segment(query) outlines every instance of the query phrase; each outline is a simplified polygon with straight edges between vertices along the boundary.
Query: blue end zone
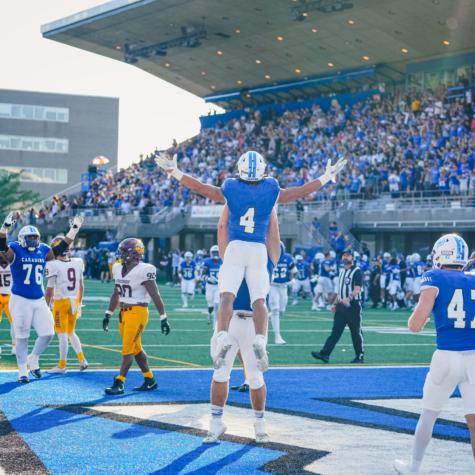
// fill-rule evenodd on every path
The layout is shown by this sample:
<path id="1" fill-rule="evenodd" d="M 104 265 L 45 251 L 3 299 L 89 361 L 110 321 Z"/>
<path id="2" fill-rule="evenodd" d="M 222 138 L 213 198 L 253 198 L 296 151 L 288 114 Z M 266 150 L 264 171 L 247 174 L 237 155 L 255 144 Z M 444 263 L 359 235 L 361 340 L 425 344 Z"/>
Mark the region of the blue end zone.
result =
<path id="1" fill-rule="evenodd" d="M 255 474 L 263 472 L 259 468 L 276 461 L 289 451 L 251 445 L 242 440 L 224 441 L 218 444 L 202 445 L 202 436 L 173 428 L 169 430 L 101 417 L 82 411 L 76 412 L 60 408 L 44 407 L 54 405 L 89 405 L 111 403 L 119 405 L 127 403 L 202 402 L 208 401 L 212 371 L 191 370 L 154 372 L 160 387 L 155 391 L 142 393 L 130 391 L 133 387 L 141 384 L 143 380 L 141 372 L 131 372 L 126 382 L 126 394 L 118 397 L 105 396 L 103 389 L 111 385 L 115 372 L 69 373 L 65 375 L 47 375 L 26 385 L 16 383 L 16 373 L 0 373 L 0 409 L 12 425 L 50 472 L 84 474 L 107 470 L 113 473 L 188 473 L 199 474 L 224 473 Z M 413 433 L 418 418 L 395 411 L 384 413 L 358 404 L 357 399 L 386 398 L 418 398 L 422 396 L 422 388 L 429 368 L 298 369 L 278 369 L 267 372 L 265 376 L 268 389 L 267 410 L 301 417 L 399 432 Z M 468 442 L 470 435 L 468 430 L 456 424 L 436 425 L 434 433 L 442 438 Z M 230 391 L 229 404 L 240 406 L 249 404 L 249 394 Z M 242 371 L 235 371 L 232 376 L 231 385 L 242 383 Z M 270 473 L 283 473 L 277 469 Z"/>

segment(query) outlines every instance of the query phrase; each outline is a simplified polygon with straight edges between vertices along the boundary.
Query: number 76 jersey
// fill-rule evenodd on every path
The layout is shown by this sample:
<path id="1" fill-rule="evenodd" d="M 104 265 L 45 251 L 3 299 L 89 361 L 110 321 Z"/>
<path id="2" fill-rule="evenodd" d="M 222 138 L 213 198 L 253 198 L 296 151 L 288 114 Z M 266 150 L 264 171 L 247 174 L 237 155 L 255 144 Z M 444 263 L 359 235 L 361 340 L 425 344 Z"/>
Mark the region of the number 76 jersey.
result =
<path id="1" fill-rule="evenodd" d="M 53 260 L 46 263 L 45 277 L 50 281 L 49 285 L 51 288 L 51 279 L 53 279 L 54 285 L 54 299 L 57 300 L 67 298 L 77 298 L 80 282 L 83 278 L 84 264 L 83 260 L 79 258 L 72 258 L 68 260 Z"/>
<path id="2" fill-rule="evenodd" d="M 143 303 L 150 303 L 151 298 L 145 287 L 145 282 L 150 281 L 155 282 L 156 276 L 156 268 L 152 265 L 144 263 L 140 263 L 127 273 L 125 267 L 120 263 L 115 263 L 112 269 L 113 277 L 115 281 L 115 287 L 119 293 L 119 302 L 133 305 L 137 305 Z"/>
<path id="3" fill-rule="evenodd" d="M 437 349 L 451 351 L 466 351 L 475 350 L 475 277 L 460 271 L 433 269 L 423 275 L 421 282 L 421 290 L 435 287 L 438 291 L 432 311 L 437 334 Z"/>

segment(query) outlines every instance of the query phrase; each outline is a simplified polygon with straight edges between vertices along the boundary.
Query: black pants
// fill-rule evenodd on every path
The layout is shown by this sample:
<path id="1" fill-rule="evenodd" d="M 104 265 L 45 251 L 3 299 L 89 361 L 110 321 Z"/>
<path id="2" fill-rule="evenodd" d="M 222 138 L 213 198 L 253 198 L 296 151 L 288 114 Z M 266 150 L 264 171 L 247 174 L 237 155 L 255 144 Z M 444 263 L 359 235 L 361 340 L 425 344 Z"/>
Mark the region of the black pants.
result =
<path id="1" fill-rule="evenodd" d="M 334 322 L 332 332 L 325 344 L 321 352 L 325 356 L 329 357 L 331 353 L 341 337 L 347 324 L 351 333 L 355 353 L 357 358 L 362 357 L 364 352 L 364 347 L 362 327 L 362 323 L 361 304 L 354 300 L 350 302 L 350 307 L 346 307 L 340 303 L 336 307 L 336 312 L 334 316 Z"/>
<path id="2" fill-rule="evenodd" d="M 370 297 L 373 302 L 373 306 L 377 306 L 381 299 L 381 288 L 379 284 L 375 285 L 371 284 L 369 292 Z"/>

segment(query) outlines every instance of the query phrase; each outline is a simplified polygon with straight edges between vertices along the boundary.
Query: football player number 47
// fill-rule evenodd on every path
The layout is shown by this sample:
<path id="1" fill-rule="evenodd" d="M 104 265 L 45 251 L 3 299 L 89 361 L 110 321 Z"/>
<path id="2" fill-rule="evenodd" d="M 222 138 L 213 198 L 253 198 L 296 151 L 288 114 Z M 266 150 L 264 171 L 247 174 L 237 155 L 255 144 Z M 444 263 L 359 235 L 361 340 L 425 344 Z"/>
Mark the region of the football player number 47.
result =
<path id="1" fill-rule="evenodd" d="M 255 229 L 255 222 L 254 218 L 255 214 L 255 209 L 254 207 L 250 207 L 243 216 L 240 217 L 239 225 L 244 227 L 244 232 L 247 233 L 254 233 Z"/>
<path id="2" fill-rule="evenodd" d="M 464 301 L 462 289 L 456 289 L 448 306 L 447 311 L 447 317 L 454 320 L 454 328 L 465 328 L 466 323 L 465 321 L 466 311 L 463 310 L 464 306 Z M 475 289 L 471 289 L 471 300 L 475 300 Z M 470 328 L 475 330 L 475 317 L 471 322 Z"/>

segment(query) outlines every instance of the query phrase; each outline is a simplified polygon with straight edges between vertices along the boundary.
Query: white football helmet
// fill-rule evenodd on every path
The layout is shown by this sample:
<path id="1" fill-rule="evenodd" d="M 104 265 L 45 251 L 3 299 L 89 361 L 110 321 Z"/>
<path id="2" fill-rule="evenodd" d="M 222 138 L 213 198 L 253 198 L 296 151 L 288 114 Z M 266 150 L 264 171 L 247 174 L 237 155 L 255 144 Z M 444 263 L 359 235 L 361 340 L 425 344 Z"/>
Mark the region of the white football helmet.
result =
<path id="1" fill-rule="evenodd" d="M 419 262 L 421 261 L 421 257 L 420 254 L 416 253 L 415 252 L 412 256 L 412 262 Z"/>
<path id="2" fill-rule="evenodd" d="M 211 258 L 215 260 L 219 260 L 220 259 L 219 248 L 217 245 L 213 245 L 210 250 L 210 254 Z"/>
<path id="3" fill-rule="evenodd" d="M 301 255 L 297 255 L 295 258 L 295 260 L 297 264 L 301 264 L 303 261 L 303 257 Z"/>
<path id="4" fill-rule="evenodd" d="M 412 261 L 412 255 L 408 255 L 406 259 L 407 264 L 408 263 L 411 263 Z"/>
<path id="5" fill-rule="evenodd" d="M 330 251 L 330 255 L 332 258 L 333 259 L 337 258 L 336 257 L 336 255 L 335 251 L 331 250 L 333 251 Z"/>
<path id="6" fill-rule="evenodd" d="M 365 254 L 363 254 L 362 259 L 365 263 L 366 262 L 368 261 L 368 256 Z"/>
<path id="7" fill-rule="evenodd" d="M 40 240 L 41 236 L 37 228 L 33 226 L 24 226 L 20 231 L 18 235 L 18 241 L 21 246 L 31 252 L 34 252 L 38 248 L 40 244 Z"/>
<path id="8" fill-rule="evenodd" d="M 240 158 L 237 165 L 238 169 L 238 174 L 241 180 L 249 182 L 254 182 L 259 181 L 263 179 L 266 167 L 266 164 L 263 157 L 255 151 L 250 151 L 243 154 Z"/>
<path id="9" fill-rule="evenodd" d="M 360 255 L 356 250 L 354 253 L 354 257 L 355 261 L 358 261 L 360 259 Z"/>
<path id="10" fill-rule="evenodd" d="M 197 257 L 202 258 L 204 254 L 202 250 L 198 250 L 197 253 Z"/>
<path id="11" fill-rule="evenodd" d="M 456 265 L 465 266 L 469 257 L 469 249 L 467 244 L 460 236 L 453 234 L 449 234 L 440 238 L 435 244 L 432 251 L 432 259 L 434 267 L 439 268 L 443 265 Z"/>
<path id="12" fill-rule="evenodd" d="M 188 252 L 185 253 L 184 256 L 186 262 L 189 263 L 192 261 L 193 257 L 193 253 L 192 253 L 188 251 Z"/>
<path id="13" fill-rule="evenodd" d="M 391 254 L 389 252 L 385 252 L 383 255 L 384 258 L 391 258 Z"/>
<path id="14" fill-rule="evenodd" d="M 320 252 L 316 254 L 315 259 L 320 261 L 324 260 L 325 256 L 324 257 L 323 253 L 320 253 Z"/>

